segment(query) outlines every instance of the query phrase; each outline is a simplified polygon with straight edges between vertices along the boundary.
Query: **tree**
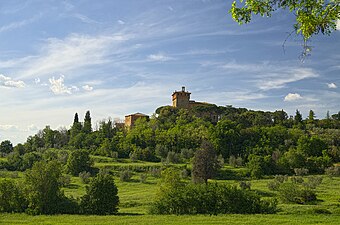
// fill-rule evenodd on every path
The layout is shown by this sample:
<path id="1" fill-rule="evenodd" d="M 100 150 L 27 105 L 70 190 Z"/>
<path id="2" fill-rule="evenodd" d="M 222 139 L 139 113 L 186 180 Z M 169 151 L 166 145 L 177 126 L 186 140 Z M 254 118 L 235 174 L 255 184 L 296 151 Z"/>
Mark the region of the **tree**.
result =
<path id="1" fill-rule="evenodd" d="M 108 215 L 117 213 L 118 209 L 119 199 L 118 195 L 118 190 L 111 175 L 100 172 L 97 176 L 92 179 L 90 183 L 86 190 L 86 194 L 81 198 L 81 209 L 83 213 L 87 214 Z"/>
<path id="2" fill-rule="evenodd" d="M 79 121 L 78 113 L 75 113 L 73 124 L 70 131 L 71 138 L 73 138 L 78 135 L 81 131 L 82 130 L 82 126 L 80 122 Z"/>
<path id="3" fill-rule="evenodd" d="M 312 36 L 320 33 L 325 35 L 329 35 L 336 30 L 337 22 L 340 18 L 340 0 L 239 0 L 238 2 L 242 4 L 239 8 L 236 1 L 233 2 L 230 11 L 233 19 L 240 24 L 251 22 L 252 14 L 270 17 L 274 11 L 281 9 L 285 10 L 288 9 L 295 17 L 294 31 L 303 37 L 304 45 L 304 53 L 306 55 L 310 49 L 306 43 Z"/>
<path id="4" fill-rule="evenodd" d="M 298 111 L 300 110 L 296 110 L 296 115 L 294 116 L 294 120 L 296 124 L 298 124 L 302 123 L 302 114 Z"/>
<path id="5" fill-rule="evenodd" d="M 203 183 L 203 182 L 207 184 L 207 180 L 213 177 L 219 168 L 219 164 L 215 150 L 213 146 L 210 142 L 204 140 L 201 145 L 201 149 L 197 150 L 193 159 L 192 168 L 192 177 L 194 182 L 197 183 Z"/>
<path id="6" fill-rule="evenodd" d="M 313 110 L 310 110 L 309 112 L 308 121 L 309 123 L 313 123 L 315 118 L 315 114 Z"/>
<path id="7" fill-rule="evenodd" d="M 0 180 L 0 212 L 6 212 L 10 213 L 17 212 L 23 212 L 27 207 L 27 202 L 24 196 L 24 194 L 22 188 L 16 184 L 14 180 L 3 179 L 5 180 Z"/>
<path id="8" fill-rule="evenodd" d="M 74 150 L 70 155 L 68 159 L 66 167 L 68 172 L 75 176 L 78 176 L 80 172 L 86 171 L 90 171 L 91 167 L 93 163 L 91 159 L 90 158 L 89 152 L 85 150 Z"/>
<path id="9" fill-rule="evenodd" d="M 88 134 L 92 132 L 92 127 L 91 120 L 90 111 L 87 111 L 85 115 L 84 121 L 83 132 L 87 134 Z"/>
<path id="10" fill-rule="evenodd" d="M 0 145 L 0 152 L 8 154 L 9 153 L 13 151 L 13 147 L 12 143 L 8 140 L 4 140 L 6 141 L 2 141 Z"/>
<path id="11" fill-rule="evenodd" d="M 25 174 L 24 180 L 26 191 L 26 195 L 29 203 L 28 208 L 28 212 L 34 214 L 53 214 L 62 212 L 61 204 L 65 198 L 64 194 L 61 190 L 61 185 L 60 178 L 62 177 L 61 166 L 58 162 L 54 161 L 47 162 L 41 161 L 36 163 L 35 163 L 31 170 L 28 170 Z"/>

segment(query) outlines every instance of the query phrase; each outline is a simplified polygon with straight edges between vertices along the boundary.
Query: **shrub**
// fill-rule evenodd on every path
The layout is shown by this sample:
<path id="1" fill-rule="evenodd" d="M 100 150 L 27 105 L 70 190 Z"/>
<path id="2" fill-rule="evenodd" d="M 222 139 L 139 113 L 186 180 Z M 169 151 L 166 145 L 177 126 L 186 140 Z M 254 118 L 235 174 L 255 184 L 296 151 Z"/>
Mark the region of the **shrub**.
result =
<path id="1" fill-rule="evenodd" d="M 10 213 L 17 212 L 24 212 L 28 205 L 28 204 L 24 196 L 23 190 L 12 180 L 3 179 L 5 180 L 0 180 L 0 212 L 6 212 Z"/>
<path id="2" fill-rule="evenodd" d="M 138 159 L 138 154 L 134 152 L 131 152 L 129 155 L 129 157 L 132 162 L 136 162 Z"/>
<path id="3" fill-rule="evenodd" d="M 141 183 L 146 183 L 147 178 L 147 174 L 142 173 L 142 175 L 141 173 L 139 179 Z"/>
<path id="4" fill-rule="evenodd" d="M 161 176 L 161 170 L 162 172 L 161 168 L 153 167 L 152 166 L 149 170 L 150 173 L 153 177 L 158 178 Z"/>
<path id="5" fill-rule="evenodd" d="M 240 181 L 239 185 L 242 190 L 250 190 L 251 188 L 251 182 L 244 181 Z"/>
<path id="6" fill-rule="evenodd" d="M 171 163 L 175 164 L 180 162 L 180 158 L 178 154 L 172 151 L 169 151 L 166 158 L 166 163 Z"/>
<path id="7" fill-rule="evenodd" d="M 132 172 L 131 174 L 130 170 L 123 170 L 122 172 L 121 170 L 119 177 L 120 175 L 120 181 L 125 182 L 130 181 L 130 180 L 132 176 Z"/>
<path id="8" fill-rule="evenodd" d="M 112 152 L 111 153 L 111 157 L 114 159 L 118 159 L 118 155 L 119 157 L 118 152 L 114 151 Z"/>
<path id="9" fill-rule="evenodd" d="M 65 176 L 61 176 L 59 180 L 61 184 L 63 187 L 68 186 L 71 182 L 71 176 L 69 175 L 63 175 Z"/>
<path id="10" fill-rule="evenodd" d="M 185 148 L 181 150 L 181 155 L 182 159 L 187 160 L 191 159 L 194 155 L 194 151 L 191 149 L 187 149 Z"/>
<path id="11" fill-rule="evenodd" d="M 209 183 L 207 184 L 201 184 L 177 185 L 172 187 L 161 193 L 160 198 L 155 201 L 152 205 L 150 212 L 154 214 L 210 214 L 210 215 L 234 213 L 244 214 L 259 213 L 276 213 L 276 201 L 262 201 L 259 196 L 252 192 L 247 190 L 240 190 L 235 187 L 222 184 L 213 184 Z"/>
<path id="12" fill-rule="evenodd" d="M 340 168 L 339 166 L 335 166 L 333 167 L 329 167 L 325 169 L 325 174 L 331 176 L 340 176 Z"/>
<path id="13" fill-rule="evenodd" d="M 279 197 L 282 202 L 289 203 L 293 203 L 304 204 L 309 203 L 317 199 L 316 191 L 314 190 L 322 181 L 322 177 L 309 177 L 307 182 L 301 177 L 292 177 L 289 181 L 285 179 L 275 179 L 267 184 L 270 190 L 277 191 Z"/>
<path id="14" fill-rule="evenodd" d="M 308 174 L 309 170 L 305 168 L 294 168 L 294 173 L 295 171 L 296 176 L 303 176 Z"/>
<path id="15" fill-rule="evenodd" d="M 79 173 L 79 177 L 82 183 L 87 184 L 90 182 L 91 174 L 88 172 L 84 171 Z"/>
<path id="16" fill-rule="evenodd" d="M 118 195 L 118 190 L 111 175 L 102 173 L 100 173 L 90 181 L 90 185 L 86 188 L 86 193 L 81 199 L 80 207 L 82 213 L 87 214 L 108 215 L 117 213 L 118 209 L 119 199 Z"/>

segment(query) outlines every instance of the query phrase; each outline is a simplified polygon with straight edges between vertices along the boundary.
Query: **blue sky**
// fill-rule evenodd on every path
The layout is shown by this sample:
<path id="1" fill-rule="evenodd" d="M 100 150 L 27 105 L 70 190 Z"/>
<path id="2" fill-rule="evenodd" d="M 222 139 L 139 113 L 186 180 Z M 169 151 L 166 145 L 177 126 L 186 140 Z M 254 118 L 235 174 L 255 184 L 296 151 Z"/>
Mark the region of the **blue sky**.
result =
<path id="1" fill-rule="evenodd" d="M 310 108 L 315 111 L 317 118 L 324 118 L 328 110 L 332 114 L 340 111 L 340 32 L 336 31 L 330 36 L 318 36 L 312 40 L 312 56 L 302 62 L 298 59 L 301 52 L 301 38 L 293 36 L 288 40 L 283 51 L 282 44 L 288 33 L 292 31 L 293 17 L 286 12 L 278 11 L 270 19 L 257 17 L 248 25 L 238 26 L 227 12 L 231 4 L 232 0 L 161 0 L 105 0 L 97 1 L 87 0 L 77 1 L 31 0 L 2 0 L 0 6 L 0 140 L 8 139 L 15 143 L 24 142 L 28 136 L 49 125 L 54 129 L 63 126 L 69 129 L 76 111 L 83 118 L 86 110 L 90 110 L 93 122 L 110 117 L 123 119 L 124 115 L 136 112 L 152 114 L 158 106 L 171 104 L 171 93 L 185 85 L 191 93 L 194 100 L 259 110 L 274 110 L 283 109 L 291 115 L 299 108 L 305 118 Z"/>

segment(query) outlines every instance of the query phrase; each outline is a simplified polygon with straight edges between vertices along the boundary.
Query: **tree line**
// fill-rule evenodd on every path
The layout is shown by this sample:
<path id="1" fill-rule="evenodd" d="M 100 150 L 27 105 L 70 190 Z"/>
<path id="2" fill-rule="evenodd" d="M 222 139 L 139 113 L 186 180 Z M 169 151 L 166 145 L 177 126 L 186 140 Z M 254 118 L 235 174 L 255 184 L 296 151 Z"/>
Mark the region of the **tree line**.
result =
<path id="1" fill-rule="evenodd" d="M 77 112 L 74 117 L 74 121 L 70 129 L 54 130 L 47 126 L 36 134 L 27 138 L 25 143 L 14 146 L 8 140 L 1 142 L 0 151 L 7 156 L 8 163 L 1 166 L 11 170 L 25 170 L 31 168 L 34 162 L 44 157 L 54 157 L 66 163 L 69 156 L 69 150 L 85 149 L 91 154 L 118 158 L 131 158 L 131 160 L 160 161 L 172 163 L 189 162 L 205 140 L 211 143 L 221 159 L 247 166 L 250 170 L 249 175 L 256 177 L 273 174 L 294 174 L 294 168 L 306 168 L 311 173 L 321 173 L 335 162 L 340 162 L 340 112 L 333 115 L 328 115 L 323 119 L 316 119 L 312 109 L 307 118 L 303 119 L 301 113 L 297 110 L 295 116 L 289 116 L 282 109 L 274 112 L 255 111 L 242 108 L 209 106 L 205 107 L 200 106 L 191 110 L 181 109 L 165 106 L 157 109 L 155 114 L 149 119 L 144 118 L 137 120 L 133 128 L 129 129 L 119 127 L 110 119 L 100 121 L 94 131 L 89 110 L 87 111 L 83 122 L 80 122 Z M 198 116 L 198 112 L 218 113 L 221 119 L 216 123 L 210 122 L 210 117 Z"/>

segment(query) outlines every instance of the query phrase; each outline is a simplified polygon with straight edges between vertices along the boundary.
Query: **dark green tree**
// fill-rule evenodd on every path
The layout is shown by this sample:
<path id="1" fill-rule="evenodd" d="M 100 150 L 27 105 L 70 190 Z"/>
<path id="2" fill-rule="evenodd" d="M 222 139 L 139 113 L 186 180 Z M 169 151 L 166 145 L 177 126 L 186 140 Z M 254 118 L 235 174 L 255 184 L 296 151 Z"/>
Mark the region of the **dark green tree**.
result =
<path id="1" fill-rule="evenodd" d="M 208 179 L 211 179 L 216 173 L 219 168 L 219 163 L 217 159 L 217 155 L 213 145 L 209 142 L 205 140 L 202 143 L 201 148 L 195 152 L 195 155 L 192 162 L 192 177 L 194 182 L 197 183 L 205 183 L 207 184 Z"/>
<path id="2" fill-rule="evenodd" d="M 0 212 L 5 212 L 9 213 L 18 212 L 23 212 L 27 207 L 27 202 L 24 196 L 24 194 L 22 188 L 13 180 L 3 179 L 5 180 L 0 180 Z"/>
<path id="3" fill-rule="evenodd" d="M 5 140 L 1 142 L 0 147 L 0 151 L 1 153 L 5 153 L 7 154 L 13 151 L 13 147 L 12 143 L 8 140 Z"/>
<path id="4" fill-rule="evenodd" d="M 313 123 L 315 118 L 315 114 L 313 110 L 310 110 L 309 113 L 308 119 L 308 123 Z"/>
<path id="5" fill-rule="evenodd" d="M 92 125 L 91 120 L 90 111 L 87 111 L 85 115 L 84 121 L 83 132 L 87 134 L 91 133 L 92 131 Z"/>
<path id="6" fill-rule="evenodd" d="M 302 116 L 302 115 L 299 110 L 296 110 L 296 113 L 294 117 L 295 124 L 299 124 L 302 123 L 302 119 L 303 121 Z"/>
<path id="7" fill-rule="evenodd" d="M 73 124 L 70 131 L 71 138 L 75 137 L 77 135 L 81 132 L 82 128 L 82 124 L 79 121 L 78 113 L 75 113 Z"/>
<path id="8" fill-rule="evenodd" d="M 113 178 L 111 175 L 101 172 L 97 176 L 92 179 L 89 185 L 86 190 L 86 194 L 81 198 L 81 209 L 83 213 L 87 214 L 108 215 L 117 213 L 118 209 L 119 199 L 118 195 L 118 190 L 116 186 Z"/>
<path id="9" fill-rule="evenodd" d="M 66 167 L 68 172 L 75 176 L 78 176 L 80 172 L 87 171 L 87 172 L 91 170 L 91 165 L 92 167 L 93 162 L 90 157 L 89 152 L 85 150 L 74 150 L 70 155 L 67 162 Z"/>
<path id="10" fill-rule="evenodd" d="M 32 214 L 52 214 L 64 212 L 60 207 L 62 202 L 64 202 L 65 196 L 61 190 L 61 186 L 60 179 L 62 177 L 61 166 L 58 162 L 54 161 L 47 162 L 41 161 L 36 163 L 35 163 L 31 170 L 28 170 L 25 174 L 24 178 L 24 182 L 26 190 L 26 196 L 29 203 L 28 208 L 28 212 Z"/>

